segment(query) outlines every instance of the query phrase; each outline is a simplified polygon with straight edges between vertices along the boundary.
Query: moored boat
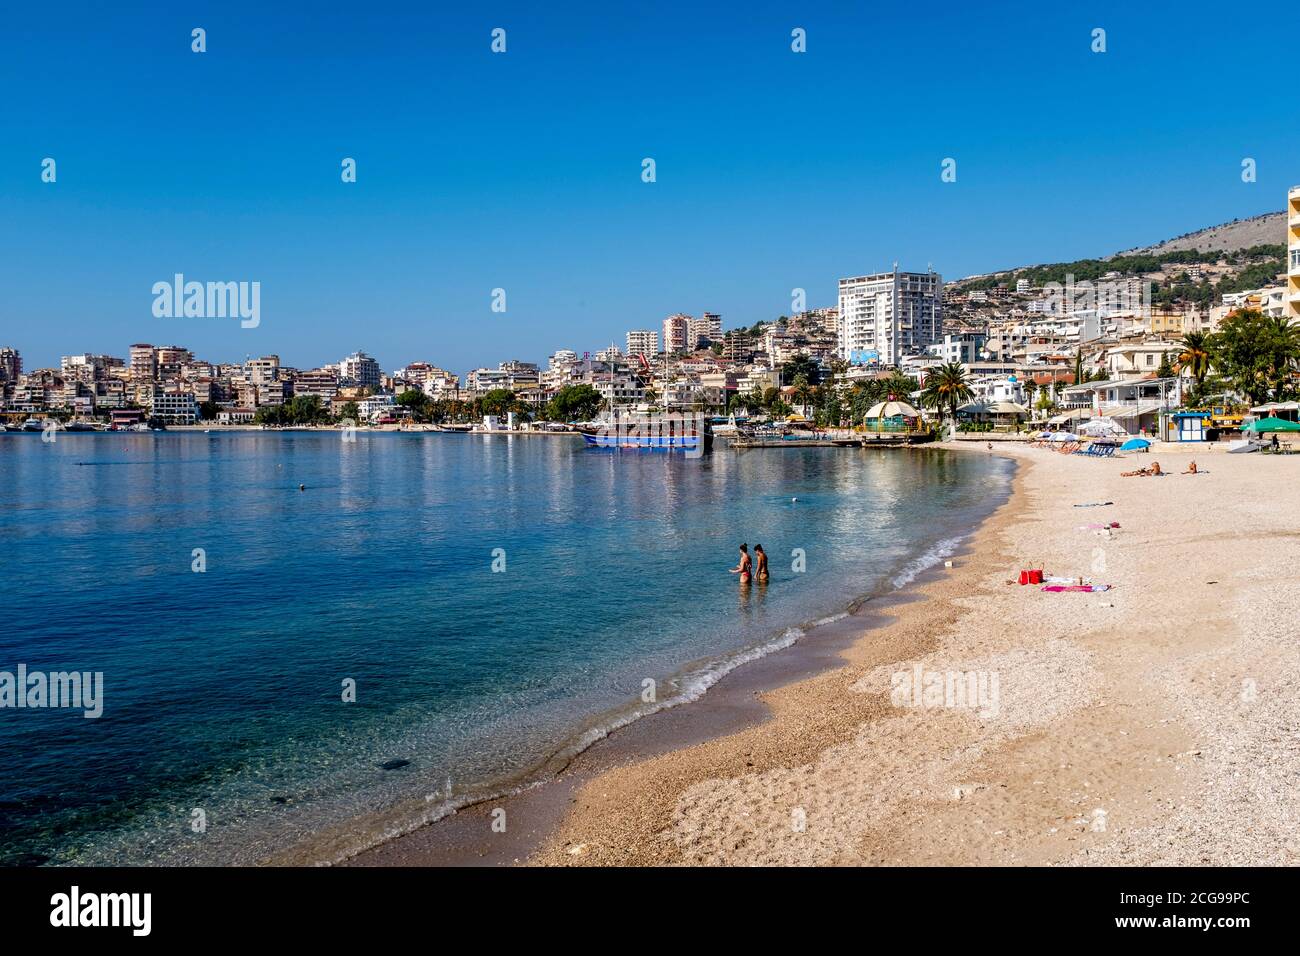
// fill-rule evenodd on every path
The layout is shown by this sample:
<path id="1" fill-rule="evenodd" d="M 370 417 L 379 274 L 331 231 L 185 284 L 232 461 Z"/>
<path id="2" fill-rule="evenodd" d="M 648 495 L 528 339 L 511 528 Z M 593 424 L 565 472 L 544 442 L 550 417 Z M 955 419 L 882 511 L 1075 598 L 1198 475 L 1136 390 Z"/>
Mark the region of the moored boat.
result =
<path id="1" fill-rule="evenodd" d="M 603 448 L 621 448 L 659 450 L 678 450 L 695 451 L 700 450 L 702 443 L 707 446 L 706 438 L 698 434 L 670 435 L 642 435 L 613 431 L 606 433 L 594 433 L 583 432 L 583 439 L 587 445 Z"/>

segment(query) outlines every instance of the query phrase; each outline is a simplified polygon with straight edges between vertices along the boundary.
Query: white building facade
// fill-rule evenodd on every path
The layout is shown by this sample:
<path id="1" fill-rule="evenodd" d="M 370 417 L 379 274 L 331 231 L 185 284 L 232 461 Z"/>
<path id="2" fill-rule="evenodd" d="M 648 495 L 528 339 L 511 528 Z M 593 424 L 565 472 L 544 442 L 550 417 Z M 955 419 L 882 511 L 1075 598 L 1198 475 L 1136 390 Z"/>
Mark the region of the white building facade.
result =
<path id="1" fill-rule="evenodd" d="M 936 272 L 909 273 L 896 271 L 842 279 L 839 283 L 838 350 L 841 359 L 856 364 L 878 362 L 883 365 L 896 365 L 903 356 L 922 352 L 941 338 L 942 316 L 942 279 Z"/>

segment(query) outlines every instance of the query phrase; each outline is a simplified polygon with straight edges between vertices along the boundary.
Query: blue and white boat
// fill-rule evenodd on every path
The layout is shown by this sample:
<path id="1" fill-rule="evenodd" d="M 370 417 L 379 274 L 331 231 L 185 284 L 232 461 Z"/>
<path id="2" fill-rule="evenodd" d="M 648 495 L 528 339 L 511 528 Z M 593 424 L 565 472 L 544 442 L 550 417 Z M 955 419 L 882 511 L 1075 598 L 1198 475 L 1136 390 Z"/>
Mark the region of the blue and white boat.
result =
<path id="1" fill-rule="evenodd" d="M 604 431 L 595 433 L 583 432 L 583 439 L 587 445 L 601 448 L 698 451 L 702 447 L 707 447 L 707 438 L 699 434 L 668 435 L 650 434 L 641 435 L 634 432 Z"/>

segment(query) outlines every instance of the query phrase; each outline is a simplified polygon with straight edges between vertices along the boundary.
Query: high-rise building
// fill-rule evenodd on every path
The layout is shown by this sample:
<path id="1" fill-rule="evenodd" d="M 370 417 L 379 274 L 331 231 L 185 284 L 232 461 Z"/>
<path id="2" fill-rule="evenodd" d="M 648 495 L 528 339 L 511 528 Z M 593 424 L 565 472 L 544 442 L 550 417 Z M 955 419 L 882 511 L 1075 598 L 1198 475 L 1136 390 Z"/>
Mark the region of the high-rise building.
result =
<path id="1" fill-rule="evenodd" d="M 92 383 L 105 377 L 108 369 L 115 361 L 119 366 L 122 360 L 103 355 L 95 355 L 87 353 L 61 357 L 61 372 L 65 381 L 74 381 L 84 383 Z"/>
<path id="2" fill-rule="evenodd" d="M 280 360 L 278 355 L 270 355 L 255 359 L 250 359 L 244 363 L 244 380 L 254 385 L 265 385 L 280 380 Z"/>
<path id="3" fill-rule="evenodd" d="M 299 372 L 294 378 L 293 387 L 294 395 L 317 396 L 327 402 L 331 401 L 338 393 L 338 377 L 335 370 L 327 368 Z"/>
<path id="4" fill-rule="evenodd" d="M 1300 319 L 1300 185 L 1289 189 L 1287 210 L 1288 218 L 1288 277 L 1285 307 L 1285 314 L 1293 320 Z"/>
<path id="5" fill-rule="evenodd" d="M 194 357 L 191 351 L 182 347 L 173 345 L 166 345 L 155 348 L 155 377 L 160 380 L 170 380 L 179 378 L 181 368 L 186 364 L 192 362 Z"/>
<path id="6" fill-rule="evenodd" d="M 548 369 L 553 370 L 559 369 L 577 362 L 579 357 L 576 351 L 568 349 L 559 349 L 548 358 Z"/>
<path id="7" fill-rule="evenodd" d="M 690 333 L 691 316 L 679 313 L 667 317 L 663 322 L 663 333 L 664 351 L 670 354 L 684 352 L 694 345 L 688 342 L 688 337 Z"/>
<path id="8" fill-rule="evenodd" d="M 130 378 L 135 383 L 147 383 L 155 380 L 157 368 L 155 348 L 150 344 L 142 344 L 131 344 L 129 351 Z"/>
<path id="9" fill-rule="evenodd" d="M 14 348 L 0 348 L 0 380 L 15 382 L 22 374 L 22 361 L 20 353 Z"/>
<path id="10" fill-rule="evenodd" d="M 885 365 L 896 365 L 903 356 L 920 353 L 940 338 L 942 318 L 942 278 L 936 273 L 907 273 L 896 270 L 892 272 L 840 279 L 839 284 L 838 349 L 841 359 L 858 364 L 875 361 Z"/>
<path id="11" fill-rule="evenodd" d="M 630 356 L 642 355 L 648 357 L 654 356 L 658 351 L 658 333 L 653 330 L 633 330 L 626 333 L 626 354 Z"/>
<path id="12" fill-rule="evenodd" d="M 700 318 L 690 320 L 688 336 L 688 350 L 694 350 L 722 340 L 721 315 L 713 313 L 704 312 Z"/>
<path id="13" fill-rule="evenodd" d="M 358 351 L 338 362 L 338 369 L 340 384 L 376 388 L 380 385 L 381 372 L 378 362 L 362 351 Z"/>

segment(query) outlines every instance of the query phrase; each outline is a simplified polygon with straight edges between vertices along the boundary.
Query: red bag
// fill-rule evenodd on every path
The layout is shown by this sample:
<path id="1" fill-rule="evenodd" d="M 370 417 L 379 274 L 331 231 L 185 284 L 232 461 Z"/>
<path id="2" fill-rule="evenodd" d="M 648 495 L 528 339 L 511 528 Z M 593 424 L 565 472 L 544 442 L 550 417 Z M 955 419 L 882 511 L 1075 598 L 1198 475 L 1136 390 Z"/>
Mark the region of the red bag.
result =
<path id="1" fill-rule="evenodd" d="M 1040 569 L 1029 571 L 1029 584 L 1041 584 L 1043 581 L 1043 571 Z"/>
<path id="2" fill-rule="evenodd" d="M 1021 570 L 1019 577 L 1019 585 L 1027 585 L 1029 582 L 1030 572 L 1026 570 Z"/>

